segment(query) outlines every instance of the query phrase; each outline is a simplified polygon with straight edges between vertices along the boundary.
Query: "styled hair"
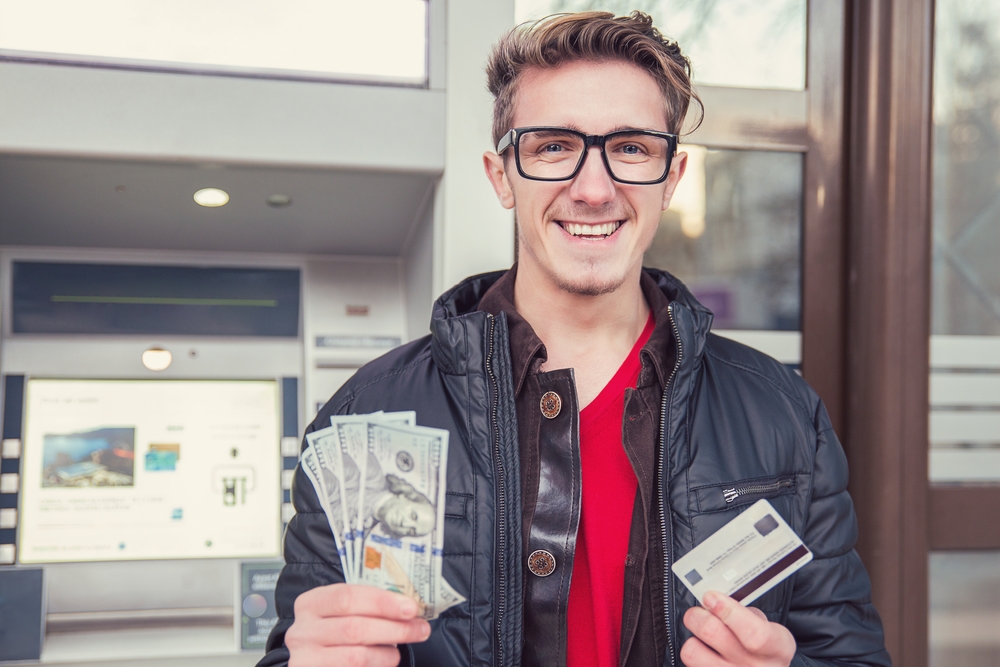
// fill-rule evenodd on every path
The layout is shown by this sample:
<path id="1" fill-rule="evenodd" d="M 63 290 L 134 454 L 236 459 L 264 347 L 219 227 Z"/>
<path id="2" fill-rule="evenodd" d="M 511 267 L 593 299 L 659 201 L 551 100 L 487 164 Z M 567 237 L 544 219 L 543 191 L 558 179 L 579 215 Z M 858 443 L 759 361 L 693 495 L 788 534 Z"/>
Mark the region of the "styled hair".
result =
<path id="1" fill-rule="evenodd" d="M 550 69 L 575 61 L 621 61 L 634 64 L 653 77 L 664 96 L 667 125 L 670 132 L 679 133 L 692 98 L 703 109 L 701 102 L 692 87 L 690 61 L 682 53 L 677 43 L 666 38 L 653 26 L 651 16 L 636 10 L 629 15 L 617 17 L 611 12 L 586 12 L 554 15 L 515 27 L 495 45 L 487 62 L 487 86 L 494 99 L 492 132 L 494 146 L 512 126 L 516 93 L 520 78 L 530 68 Z"/>

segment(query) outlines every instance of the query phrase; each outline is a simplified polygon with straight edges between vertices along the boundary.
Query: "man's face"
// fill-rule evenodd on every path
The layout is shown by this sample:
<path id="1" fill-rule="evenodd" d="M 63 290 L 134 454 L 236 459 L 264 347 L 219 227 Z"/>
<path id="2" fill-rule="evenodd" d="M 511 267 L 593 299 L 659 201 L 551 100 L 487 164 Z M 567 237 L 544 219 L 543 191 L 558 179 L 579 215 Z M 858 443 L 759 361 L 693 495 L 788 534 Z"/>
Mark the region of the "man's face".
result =
<path id="1" fill-rule="evenodd" d="M 376 516 L 383 524 L 386 530 L 399 537 L 413 537 L 427 534 L 433 530 L 435 522 L 434 507 L 426 503 L 413 501 L 401 495 L 395 495 L 380 506 Z"/>
<path id="2" fill-rule="evenodd" d="M 581 170 L 571 181 L 546 182 L 524 179 L 518 174 L 511 147 L 502 157 L 490 152 L 483 157 L 487 173 L 503 206 L 516 209 L 521 266 L 530 269 L 566 292 L 595 295 L 611 292 L 640 272 L 643 254 L 652 242 L 662 212 L 667 206 L 684 168 L 686 155 L 675 155 L 667 181 L 654 185 L 632 185 L 615 182 L 608 173 L 597 148 L 590 148 Z M 637 129 L 667 132 L 663 95 L 654 79 L 635 65 L 618 61 L 604 62 L 577 61 L 552 69 L 531 69 L 522 76 L 515 98 L 514 127 L 543 126 L 567 127 L 589 134 L 602 135 L 616 130 Z"/>

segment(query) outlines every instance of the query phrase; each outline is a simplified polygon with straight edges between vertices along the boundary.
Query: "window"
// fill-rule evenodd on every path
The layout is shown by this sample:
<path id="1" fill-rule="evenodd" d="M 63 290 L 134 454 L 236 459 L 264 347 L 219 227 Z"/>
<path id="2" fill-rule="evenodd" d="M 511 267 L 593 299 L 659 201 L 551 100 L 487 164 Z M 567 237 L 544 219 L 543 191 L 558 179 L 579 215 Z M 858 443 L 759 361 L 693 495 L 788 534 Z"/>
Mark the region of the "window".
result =
<path id="1" fill-rule="evenodd" d="M 599 10 L 625 14 L 637 9 L 649 13 L 658 27 L 679 42 L 693 64 L 695 83 L 709 85 L 803 90 L 806 84 L 806 0 L 519 0 L 516 5 L 517 22 L 535 19 L 556 12 Z"/>
<path id="2" fill-rule="evenodd" d="M 418 85 L 426 84 L 428 0 L 206 0 L 173 0 L 169 2 L 136 2 L 132 0 L 0 0 L 0 58 L 82 63 L 108 66 L 288 78 L 332 79 Z"/>

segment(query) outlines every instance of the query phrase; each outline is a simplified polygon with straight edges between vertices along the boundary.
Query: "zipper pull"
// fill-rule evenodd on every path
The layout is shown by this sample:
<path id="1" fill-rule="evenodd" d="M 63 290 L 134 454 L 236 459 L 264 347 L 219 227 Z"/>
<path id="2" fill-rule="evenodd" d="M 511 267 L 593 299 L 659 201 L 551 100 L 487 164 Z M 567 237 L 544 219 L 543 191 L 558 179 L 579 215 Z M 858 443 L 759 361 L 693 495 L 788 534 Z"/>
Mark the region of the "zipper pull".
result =
<path id="1" fill-rule="evenodd" d="M 734 502 L 738 498 L 740 494 L 734 487 L 730 489 L 724 489 L 723 492 L 725 500 L 727 504 Z"/>

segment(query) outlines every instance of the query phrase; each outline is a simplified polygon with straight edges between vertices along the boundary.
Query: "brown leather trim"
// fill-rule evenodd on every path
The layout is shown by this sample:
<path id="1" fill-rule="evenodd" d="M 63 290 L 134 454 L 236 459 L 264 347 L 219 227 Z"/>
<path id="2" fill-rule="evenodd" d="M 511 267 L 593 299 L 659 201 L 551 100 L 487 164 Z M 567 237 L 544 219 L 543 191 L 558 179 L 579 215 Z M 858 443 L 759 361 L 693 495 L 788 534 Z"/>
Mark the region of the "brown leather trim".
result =
<path id="1" fill-rule="evenodd" d="M 539 485 L 526 553 L 544 550 L 555 558 L 555 571 L 542 578 L 527 571 L 525 575 L 525 638 L 523 665 L 530 667 L 563 667 L 566 661 L 568 602 L 582 497 L 582 471 L 579 447 L 579 409 L 573 372 L 570 368 L 537 374 L 541 390 L 557 392 L 563 403 L 563 408 L 555 418 L 542 420 L 539 426 Z"/>

